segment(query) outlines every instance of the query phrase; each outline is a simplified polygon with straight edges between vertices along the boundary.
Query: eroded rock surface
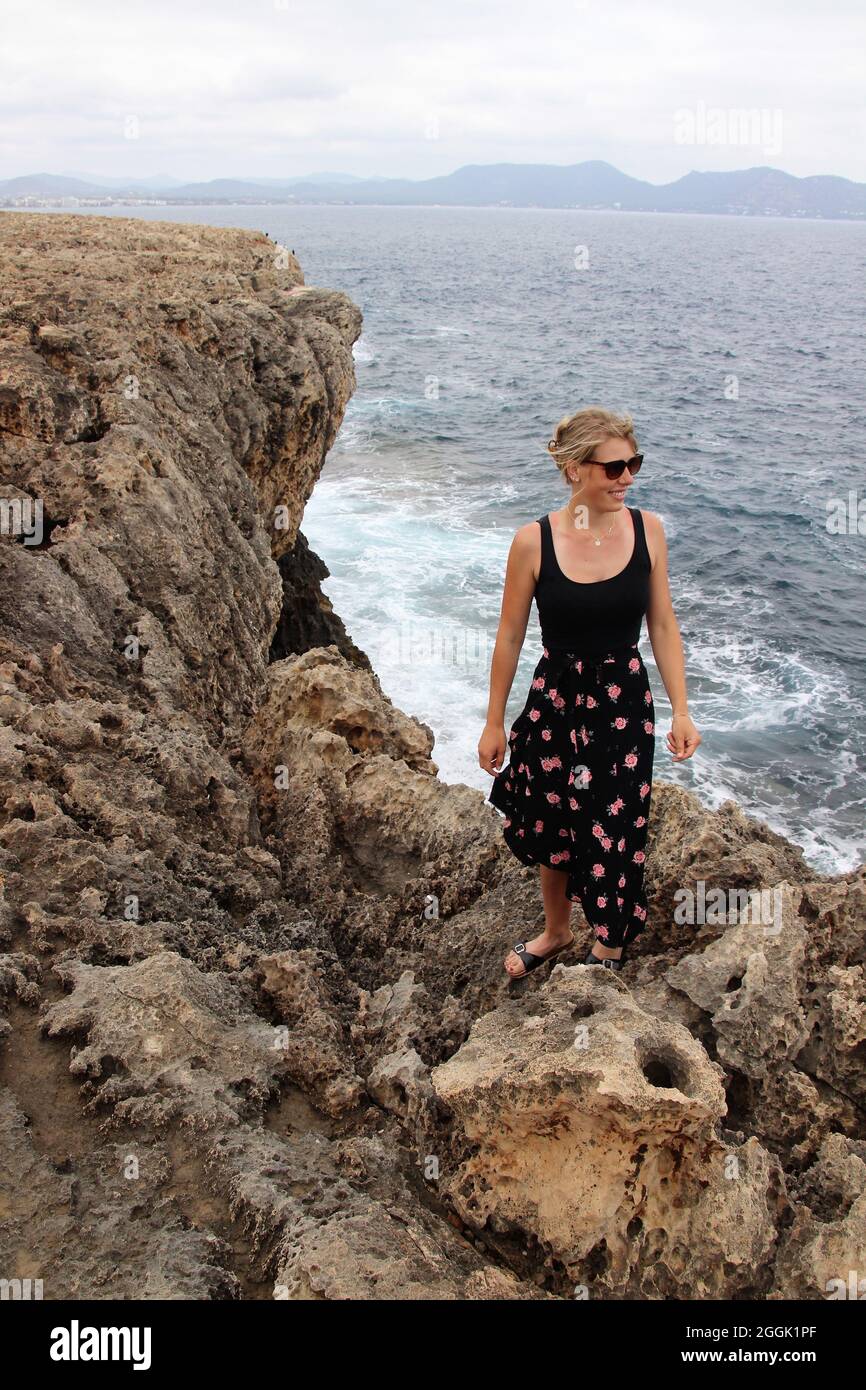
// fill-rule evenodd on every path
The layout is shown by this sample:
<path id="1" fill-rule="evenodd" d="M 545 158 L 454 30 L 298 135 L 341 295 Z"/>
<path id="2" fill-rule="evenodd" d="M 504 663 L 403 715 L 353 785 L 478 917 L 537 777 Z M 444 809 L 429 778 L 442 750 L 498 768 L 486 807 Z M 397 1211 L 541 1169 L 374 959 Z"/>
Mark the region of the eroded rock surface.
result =
<path id="1" fill-rule="evenodd" d="M 352 390 L 360 312 L 343 294 L 304 285 L 299 264 L 258 233 L 121 219 L 0 214 L 0 497 L 13 524 L 29 501 L 44 508 L 38 545 L 4 521 L 0 558 L 0 1278 L 43 1278 L 45 1297 L 524 1299 L 558 1297 L 827 1297 L 828 1282 L 863 1266 L 865 870 L 828 880 L 810 871 L 799 850 L 729 802 L 714 814 L 678 787 L 655 783 L 648 860 L 649 924 L 621 978 L 565 961 L 512 985 L 501 970 L 505 951 L 540 919 L 537 878 L 503 846 L 498 815 L 477 790 L 439 782 L 432 730 L 395 707 L 318 587 L 326 572 L 298 528 Z M 783 908 L 778 932 L 736 920 L 678 921 L 678 895 L 697 889 L 778 891 Z"/>

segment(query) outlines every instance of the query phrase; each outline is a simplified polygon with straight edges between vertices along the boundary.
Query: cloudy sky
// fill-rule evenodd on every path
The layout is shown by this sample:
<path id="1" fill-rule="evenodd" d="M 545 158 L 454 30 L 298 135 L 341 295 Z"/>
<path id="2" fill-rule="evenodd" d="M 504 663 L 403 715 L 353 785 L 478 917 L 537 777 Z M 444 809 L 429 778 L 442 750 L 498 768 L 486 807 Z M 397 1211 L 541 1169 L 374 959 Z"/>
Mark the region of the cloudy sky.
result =
<path id="1" fill-rule="evenodd" d="M 180 179 L 298 175 L 322 170 L 420 178 L 449 172 L 465 163 L 608 161 L 634 176 L 661 183 L 696 169 L 732 169 L 767 163 L 799 175 L 831 173 L 866 182 L 866 123 L 863 96 L 866 43 L 866 4 L 854 0 L 581 0 L 214 0 L 2 0 L 0 55 L 0 178 L 41 171 L 139 177 L 163 173 Z M 761 113 L 743 144 L 735 113 L 746 108 Z M 718 132 L 712 144 L 700 136 L 702 114 Z M 688 138 L 683 110 L 696 116 L 695 140 Z"/>

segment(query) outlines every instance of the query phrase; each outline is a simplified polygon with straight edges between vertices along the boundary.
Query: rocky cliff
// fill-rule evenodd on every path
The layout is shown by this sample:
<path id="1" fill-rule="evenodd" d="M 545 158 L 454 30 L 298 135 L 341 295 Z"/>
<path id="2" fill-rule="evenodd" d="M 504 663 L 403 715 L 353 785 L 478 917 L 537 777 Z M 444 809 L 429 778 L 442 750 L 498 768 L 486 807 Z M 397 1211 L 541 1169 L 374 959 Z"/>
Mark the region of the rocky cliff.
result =
<path id="1" fill-rule="evenodd" d="M 863 986 L 866 872 L 821 879 L 791 845 L 729 803 L 713 815 L 677 787 L 656 783 L 649 849 L 650 924 L 622 978 L 570 963 L 510 985 L 501 959 L 540 915 L 536 880 L 502 845 L 498 816 L 479 791 L 438 781 L 431 730 L 393 706 L 318 587 L 326 571 L 298 527 L 354 385 L 352 350 L 361 315 L 343 294 L 306 286 L 297 261 L 258 233 L 129 220 L 7 214 L 0 229 L 0 1278 L 43 1278 L 44 1297 L 462 1299 L 597 1297 L 826 1298 L 829 1281 L 866 1269 L 866 1011 Z M 733 922 L 677 923 L 677 892 L 703 882 L 709 889 L 778 889 L 778 930 Z"/>

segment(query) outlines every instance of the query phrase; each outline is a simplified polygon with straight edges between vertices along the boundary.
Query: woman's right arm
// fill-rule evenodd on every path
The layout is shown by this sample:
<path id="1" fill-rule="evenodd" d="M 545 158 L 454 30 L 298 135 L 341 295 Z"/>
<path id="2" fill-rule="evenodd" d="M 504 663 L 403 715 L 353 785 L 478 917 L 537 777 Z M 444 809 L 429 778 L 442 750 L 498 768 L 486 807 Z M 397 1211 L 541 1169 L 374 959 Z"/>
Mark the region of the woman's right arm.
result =
<path id="1" fill-rule="evenodd" d="M 498 771 L 503 762 L 507 744 L 504 727 L 505 711 L 523 643 L 536 584 L 536 569 L 540 562 L 540 532 L 536 523 L 532 522 L 518 529 L 512 541 L 507 563 L 500 618 L 491 665 L 489 698 L 486 724 L 478 748 L 480 766 L 489 772 Z"/>

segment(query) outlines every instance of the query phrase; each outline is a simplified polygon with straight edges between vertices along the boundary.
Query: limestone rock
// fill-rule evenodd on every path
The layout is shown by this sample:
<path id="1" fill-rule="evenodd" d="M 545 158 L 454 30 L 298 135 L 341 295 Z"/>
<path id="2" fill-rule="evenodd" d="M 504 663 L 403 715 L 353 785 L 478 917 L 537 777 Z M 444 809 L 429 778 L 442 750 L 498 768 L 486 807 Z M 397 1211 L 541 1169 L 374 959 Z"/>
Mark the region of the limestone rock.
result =
<path id="1" fill-rule="evenodd" d="M 432 1073 L 433 1088 L 459 1121 L 458 1163 L 449 1188 L 460 1215 L 478 1229 L 506 1236 L 529 1233 L 561 1273 L 562 1289 L 584 1284 L 592 1295 L 616 1292 L 619 1296 L 724 1298 L 761 1295 L 776 1240 L 777 1199 L 784 1183 L 778 1165 L 754 1139 L 743 1145 L 724 1143 L 716 1129 L 725 1112 L 721 1069 L 680 1025 L 641 1012 L 620 980 L 590 967 L 557 965 L 531 1007 L 507 1004 L 477 1020 L 464 1047 Z"/>

